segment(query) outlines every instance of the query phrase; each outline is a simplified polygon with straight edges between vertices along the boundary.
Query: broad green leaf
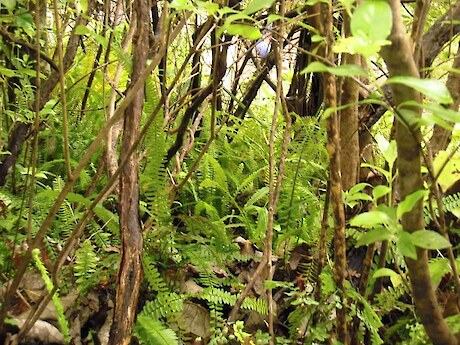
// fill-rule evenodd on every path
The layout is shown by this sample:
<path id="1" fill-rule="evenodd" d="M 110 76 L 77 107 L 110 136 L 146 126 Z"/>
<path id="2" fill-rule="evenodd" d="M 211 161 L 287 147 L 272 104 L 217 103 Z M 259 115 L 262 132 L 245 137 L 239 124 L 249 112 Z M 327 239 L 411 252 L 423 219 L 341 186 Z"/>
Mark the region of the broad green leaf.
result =
<path id="1" fill-rule="evenodd" d="M 390 172 L 382 168 L 375 165 L 366 163 L 362 163 L 360 166 L 365 168 L 366 167 L 374 169 L 381 173 L 387 180 L 388 181 L 390 181 L 391 177 L 391 176 Z"/>
<path id="2" fill-rule="evenodd" d="M 366 75 L 363 69 L 359 66 L 351 64 L 338 66 L 330 67 L 318 61 L 313 61 L 315 62 L 310 63 L 306 68 L 301 71 L 301 74 L 316 72 L 327 72 L 333 74 L 337 76 L 345 77 L 356 76 L 362 76 Z"/>
<path id="3" fill-rule="evenodd" d="M 93 33 L 89 28 L 84 25 L 78 25 L 75 30 L 75 34 L 78 35 L 92 35 Z"/>
<path id="4" fill-rule="evenodd" d="M 260 10 L 270 8 L 274 2 L 274 0 L 252 0 L 243 11 L 245 13 L 249 15 L 254 13 Z"/>
<path id="5" fill-rule="evenodd" d="M 380 198 L 390 193 L 391 192 L 391 188 L 387 186 L 383 185 L 378 185 L 372 190 L 372 194 L 375 201 L 376 201 Z"/>
<path id="6" fill-rule="evenodd" d="M 435 124 L 451 131 L 454 123 L 460 123 L 460 113 L 451 109 L 449 109 L 440 104 L 431 103 L 425 104 L 421 104 L 414 101 L 408 101 L 403 104 L 421 108 L 425 110 L 422 115 L 421 124 L 424 125 L 431 126 Z"/>
<path id="7" fill-rule="evenodd" d="M 442 186 L 442 190 L 446 191 L 450 187 L 457 181 L 460 179 L 460 155 L 456 154 L 452 156 L 449 152 L 444 151 L 440 151 L 434 160 L 433 164 L 435 172 L 438 176 L 437 182 Z"/>
<path id="8" fill-rule="evenodd" d="M 411 236 L 408 232 L 402 231 L 399 234 L 397 242 L 397 249 L 401 255 L 412 259 L 415 260 L 417 259 L 417 255 L 416 248 L 412 241 Z"/>
<path id="9" fill-rule="evenodd" d="M 350 195 L 350 199 L 353 200 L 359 200 L 372 201 L 372 197 L 369 195 L 365 193 L 355 193 L 352 195 Z"/>
<path id="10" fill-rule="evenodd" d="M 194 7 L 191 1 L 189 0 L 173 0 L 170 4 L 169 6 L 174 9 L 180 11 L 188 10 L 189 11 L 193 11 L 194 9 Z"/>
<path id="11" fill-rule="evenodd" d="M 351 207 L 354 207 L 357 203 L 358 199 L 359 200 L 373 201 L 370 195 L 361 192 L 364 188 L 372 186 L 370 184 L 366 183 L 359 183 L 354 186 L 348 191 L 343 193 L 343 197 L 344 203 Z"/>
<path id="12" fill-rule="evenodd" d="M 374 274 L 373 273 L 373 278 L 385 277 L 387 276 L 389 277 L 398 276 L 400 275 L 393 270 L 388 268 L 381 268 L 377 270 L 376 270 Z"/>
<path id="13" fill-rule="evenodd" d="M 432 250 L 436 250 L 443 249 L 451 247 L 451 243 L 444 237 L 438 233 L 434 231 L 426 230 L 419 230 L 411 233 L 411 239 L 413 244 L 419 247 Z"/>
<path id="14" fill-rule="evenodd" d="M 357 247 L 370 244 L 379 241 L 389 240 L 394 236 L 387 229 L 383 228 L 376 228 L 378 229 L 373 229 L 369 231 L 360 237 L 356 244 L 356 248 Z"/>
<path id="15" fill-rule="evenodd" d="M 353 195 L 351 194 L 357 193 L 361 191 L 365 188 L 367 187 L 371 187 L 372 186 L 368 183 L 366 183 L 362 182 L 364 183 L 359 183 L 353 186 L 348 192 L 348 194 Z"/>
<path id="16" fill-rule="evenodd" d="M 397 152 L 396 141 L 392 140 L 390 143 L 382 134 L 378 133 L 375 138 L 378 145 L 379 149 L 382 153 L 386 161 L 389 165 L 391 167 L 393 166 L 395 161 L 396 161 L 397 156 Z"/>
<path id="17" fill-rule="evenodd" d="M 367 228 L 372 228 L 378 225 L 386 224 L 390 224 L 390 218 L 387 213 L 380 211 L 375 210 L 360 214 L 354 217 L 350 221 L 351 226 Z"/>
<path id="18" fill-rule="evenodd" d="M 445 275 L 451 271 L 451 268 L 449 262 L 447 258 L 436 258 L 429 261 L 429 267 L 431 278 L 433 285 L 437 286 Z"/>
<path id="19" fill-rule="evenodd" d="M 199 9 L 204 11 L 204 12 L 210 16 L 214 16 L 219 9 L 219 5 L 217 3 L 206 1 L 200 1 L 196 0 L 195 2 Z"/>
<path id="20" fill-rule="evenodd" d="M 15 9 L 16 5 L 16 0 L 0 0 L 0 4 L 4 5 L 9 11 L 13 11 Z"/>
<path id="21" fill-rule="evenodd" d="M 243 24 L 228 24 L 223 27 L 226 32 L 230 35 L 239 35 L 246 38 L 250 40 L 256 40 L 260 38 L 262 36 L 260 30 L 257 28 L 249 25 Z"/>
<path id="22" fill-rule="evenodd" d="M 412 210 L 417 202 L 421 199 L 428 195 L 429 191 L 427 190 L 419 190 L 406 196 L 403 201 L 402 201 L 398 204 L 397 211 L 397 218 L 400 219 L 402 215 Z"/>
<path id="23" fill-rule="evenodd" d="M 384 1 L 363 1 L 356 8 L 351 19 L 350 27 L 352 35 L 358 37 L 365 39 L 370 44 L 372 44 L 387 38 L 391 32 L 392 26 L 392 12 L 390 6 Z"/>
<path id="24" fill-rule="evenodd" d="M 446 86 L 443 82 L 439 80 L 429 79 L 423 79 L 407 76 L 397 76 L 389 78 L 386 82 L 388 84 L 401 84 L 414 89 L 419 92 L 423 94 L 435 102 L 443 104 L 451 104 L 453 101 L 449 91 Z"/>
<path id="25" fill-rule="evenodd" d="M 382 40 L 370 43 L 363 39 L 359 37 L 352 37 L 348 37 L 340 39 L 337 42 L 333 47 L 333 51 L 336 53 L 341 53 L 358 54 L 362 55 L 367 58 L 369 58 L 377 54 L 380 50 L 382 46 L 391 44 L 391 42 L 387 40 Z"/>
<path id="26" fill-rule="evenodd" d="M 10 69 L 0 66 L 0 75 L 2 75 L 6 77 L 14 77 L 16 75 L 16 71 L 11 69 Z"/>

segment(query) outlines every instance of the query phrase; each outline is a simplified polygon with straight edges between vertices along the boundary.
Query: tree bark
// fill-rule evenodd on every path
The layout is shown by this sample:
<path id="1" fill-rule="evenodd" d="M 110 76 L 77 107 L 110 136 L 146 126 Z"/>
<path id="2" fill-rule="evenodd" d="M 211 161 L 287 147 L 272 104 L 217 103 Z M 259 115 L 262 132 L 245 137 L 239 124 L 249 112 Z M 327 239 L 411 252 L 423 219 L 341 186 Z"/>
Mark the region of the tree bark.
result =
<path id="1" fill-rule="evenodd" d="M 358 111 L 359 85 L 351 78 L 345 77 L 342 84 L 340 99 L 340 105 L 345 105 L 349 104 L 348 108 L 343 109 L 339 112 L 340 134 L 341 158 L 341 163 L 342 185 L 343 190 L 348 190 L 355 185 L 358 179 L 358 174 L 360 162 L 359 137 L 358 124 Z M 360 57 L 357 55 L 344 54 L 343 59 L 343 64 L 349 64 L 360 65 Z M 350 19 L 348 14 L 344 13 L 344 23 L 346 36 L 349 36 L 349 23 Z"/>
<path id="2" fill-rule="evenodd" d="M 421 149 L 420 142 L 421 134 L 417 122 L 421 115 L 421 110 L 417 107 L 399 106 L 405 102 L 410 101 L 422 102 L 421 95 L 413 89 L 400 84 L 392 84 L 392 90 L 395 109 L 397 109 L 396 139 L 398 148 L 399 190 L 401 199 L 414 192 L 423 188 L 423 182 L 421 174 Z M 426 249 L 417 248 L 417 260 L 406 258 L 415 306 L 428 335 L 434 344 L 444 345 L 457 344 L 457 340 L 450 331 L 441 313 L 433 288 L 428 267 L 428 257 Z M 388 68 L 390 76 L 404 76 L 419 77 L 419 73 L 410 43 L 406 35 L 400 11 L 400 0 L 387 0 L 392 9 L 393 17 L 393 27 L 389 39 L 392 44 L 383 48 L 381 54 Z M 423 202 L 421 199 L 411 211 L 402 216 L 402 223 L 404 231 L 413 232 L 424 228 L 423 209 Z"/>
<path id="3" fill-rule="evenodd" d="M 142 277 L 142 259 L 143 241 L 141 227 L 139 219 L 139 188 L 138 155 L 135 150 L 128 159 L 127 164 L 123 167 L 120 178 L 120 228 L 122 243 L 122 256 L 119 273 L 119 283 L 117 288 L 113 322 L 110 332 L 109 345 L 121 344 L 126 345 L 130 343 L 132 330 L 137 310 L 137 305 Z M 133 69 L 130 88 L 138 79 L 142 77 L 146 67 L 149 48 L 149 40 L 150 26 L 148 0 L 133 0 L 133 15 L 137 19 L 133 21 L 137 26 L 133 41 Z M 133 101 L 124 113 L 124 130 L 120 156 L 122 160 L 129 154 L 130 148 L 134 145 L 139 131 L 144 99 L 144 89 L 140 88 Z"/>
<path id="4" fill-rule="evenodd" d="M 341 156 L 338 116 L 337 112 L 333 112 L 327 120 L 327 148 L 330 160 L 329 167 L 329 173 L 330 199 L 333 211 L 334 227 L 334 279 L 342 304 L 341 308 L 336 309 L 337 320 L 336 325 L 336 331 L 337 339 L 345 345 L 350 343 L 346 318 L 347 316 L 345 285 L 346 271 L 347 264 L 346 258 L 345 217 L 344 207 L 342 199 Z M 326 40 L 326 44 L 319 47 L 318 54 L 323 59 L 333 64 L 334 58 L 332 49 L 333 39 L 332 6 L 330 2 L 312 6 L 312 13 L 315 13 L 311 20 L 313 25 Z M 324 108 L 335 108 L 337 105 L 337 98 L 336 77 L 329 73 L 324 73 L 323 79 L 324 103 Z"/>

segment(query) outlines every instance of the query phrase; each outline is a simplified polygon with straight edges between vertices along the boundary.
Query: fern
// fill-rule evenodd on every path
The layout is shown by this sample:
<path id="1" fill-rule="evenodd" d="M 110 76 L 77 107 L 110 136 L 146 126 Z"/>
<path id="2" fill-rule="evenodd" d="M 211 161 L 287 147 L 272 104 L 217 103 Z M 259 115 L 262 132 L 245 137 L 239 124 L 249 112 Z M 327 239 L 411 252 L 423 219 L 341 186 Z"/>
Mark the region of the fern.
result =
<path id="1" fill-rule="evenodd" d="M 79 248 L 76 253 L 76 257 L 74 267 L 74 275 L 79 278 L 76 281 L 78 288 L 79 292 L 84 293 L 90 289 L 98 279 L 94 275 L 95 271 L 96 273 L 97 264 L 99 260 L 94 250 L 94 246 L 91 244 L 90 240 L 86 239 Z"/>
<path id="2" fill-rule="evenodd" d="M 208 287 L 204 289 L 200 295 L 201 298 L 212 304 L 220 305 L 224 304 L 232 306 L 236 303 L 237 297 L 238 296 L 234 295 L 227 291 L 223 290 L 219 288 L 209 287 Z"/>
<path id="3" fill-rule="evenodd" d="M 152 345 L 172 345 L 179 344 L 178 338 L 174 331 L 168 328 L 165 328 L 161 322 L 143 314 L 139 314 L 135 325 L 134 330 L 136 336 L 141 344 Z"/>
<path id="4" fill-rule="evenodd" d="M 378 331 L 383 325 L 380 318 L 376 313 L 372 307 L 364 297 L 352 288 L 350 284 L 347 284 L 347 294 L 350 299 L 358 303 L 359 309 L 356 305 L 354 309 L 356 315 L 364 324 L 366 328 L 370 331 L 372 340 L 372 344 L 383 344 L 383 341 L 380 337 Z"/>
<path id="5" fill-rule="evenodd" d="M 55 306 L 57 315 L 57 320 L 61 331 L 67 344 L 70 342 L 70 331 L 69 324 L 64 314 L 64 308 L 59 297 L 57 289 L 52 296 L 52 300 Z M 32 255 L 35 264 L 40 272 L 42 278 L 45 283 L 48 292 L 50 292 L 54 289 L 54 285 L 48 273 L 46 268 L 41 260 L 40 255 L 40 250 L 36 248 L 32 250 Z"/>
<path id="6" fill-rule="evenodd" d="M 241 306 L 242 309 L 251 310 L 263 315 L 268 315 L 268 305 L 266 300 L 262 298 L 258 298 L 246 297 Z"/>
<path id="7" fill-rule="evenodd" d="M 167 292 L 159 292 L 154 301 L 148 302 L 144 307 L 142 312 L 143 314 L 156 319 L 165 318 L 168 320 L 174 320 L 180 311 L 181 312 L 183 309 L 183 304 L 184 300 L 182 296 L 181 296 L 176 293 L 167 291 Z"/>
<path id="8" fill-rule="evenodd" d="M 165 282 L 153 261 L 147 256 L 144 256 L 143 260 L 144 272 L 144 276 L 152 290 L 158 292 L 167 292 L 168 288 Z"/>
<path id="9" fill-rule="evenodd" d="M 442 205 L 445 212 L 450 212 L 458 217 L 460 214 L 460 192 L 454 194 L 446 196 L 442 198 Z M 428 205 L 425 205 L 424 209 L 424 213 L 425 223 L 428 223 L 433 220 L 432 214 Z M 436 217 L 439 217 L 439 210 L 437 204 L 433 202 L 432 209 L 433 207 L 433 212 Z"/>

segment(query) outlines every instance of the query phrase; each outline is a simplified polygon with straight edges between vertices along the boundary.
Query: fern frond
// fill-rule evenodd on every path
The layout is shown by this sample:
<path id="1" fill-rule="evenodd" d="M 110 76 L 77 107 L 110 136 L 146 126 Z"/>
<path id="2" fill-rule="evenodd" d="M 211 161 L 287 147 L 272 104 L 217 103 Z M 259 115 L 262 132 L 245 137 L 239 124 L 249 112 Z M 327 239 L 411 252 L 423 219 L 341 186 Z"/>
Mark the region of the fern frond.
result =
<path id="1" fill-rule="evenodd" d="M 229 305 L 231 306 L 235 304 L 237 299 L 237 296 L 232 294 L 229 292 L 218 288 L 208 287 L 204 289 L 200 295 L 200 297 L 209 302 L 215 304 L 224 304 Z"/>
<path id="2" fill-rule="evenodd" d="M 177 314 L 183 310 L 183 304 L 184 300 L 183 297 L 173 292 L 160 292 L 156 297 L 154 301 L 148 302 L 144 307 L 142 313 L 147 316 L 157 319 L 162 317 L 168 319 L 174 319 Z"/>
<path id="3" fill-rule="evenodd" d="M 144 256 L 143 260 L 144 274 L 145 279 L 148 281 L 150 287 L 153 291 L 160 292 L 167 292 L 168 288 L 166 283 L 162 277 L 155 264 L 148 256 Z"/>
<path id="4" fill-rule="evenodd" d="M 86 292 L 95 282 L 94 277 L 99 259 L 94 251 L 94 247 L 91 243 L 89 239 L 86 239 L 81 245 L 76 254 L 76 258 L 74 266 L 74 275 L 78 277 L 76 281 L 78 288 L 79 292 Z"/>
<path id="5" fill-rule="evenodd" d="M 160 321 L 145 315 L 139 314 L 134 328 L 135 334 L 141 344 L 152 345 L 174 345 L 179 343 L 176 333 L 172 330 L 163 326 L 163 325 Z"/>
<path id="6" fill-rule="evenodd" d="M 268 315 L 268 305 L 266 300 L 262 298 L 254 298 L 246 297 L 241 306 L 242 309 L 251 310 L 263 315 Z"/>

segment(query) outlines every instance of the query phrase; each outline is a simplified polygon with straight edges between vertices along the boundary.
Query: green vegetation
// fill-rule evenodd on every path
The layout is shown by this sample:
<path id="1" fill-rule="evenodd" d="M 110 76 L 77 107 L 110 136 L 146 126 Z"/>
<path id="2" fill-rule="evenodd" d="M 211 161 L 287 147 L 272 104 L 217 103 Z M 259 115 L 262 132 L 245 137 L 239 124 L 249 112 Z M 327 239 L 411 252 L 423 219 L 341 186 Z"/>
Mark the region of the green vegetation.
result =
<path id="1" fill-rule="evenodd" d="M 375 0 L 349 1 L 214 1 L 182 0 L 84 1 L 0 0 L 0 251 L 0 344 L 27 344 L 456 344 L 460 343 L 459 217 L 460 211 L 459 105 L 460 101 L 460 2 Z"/>

